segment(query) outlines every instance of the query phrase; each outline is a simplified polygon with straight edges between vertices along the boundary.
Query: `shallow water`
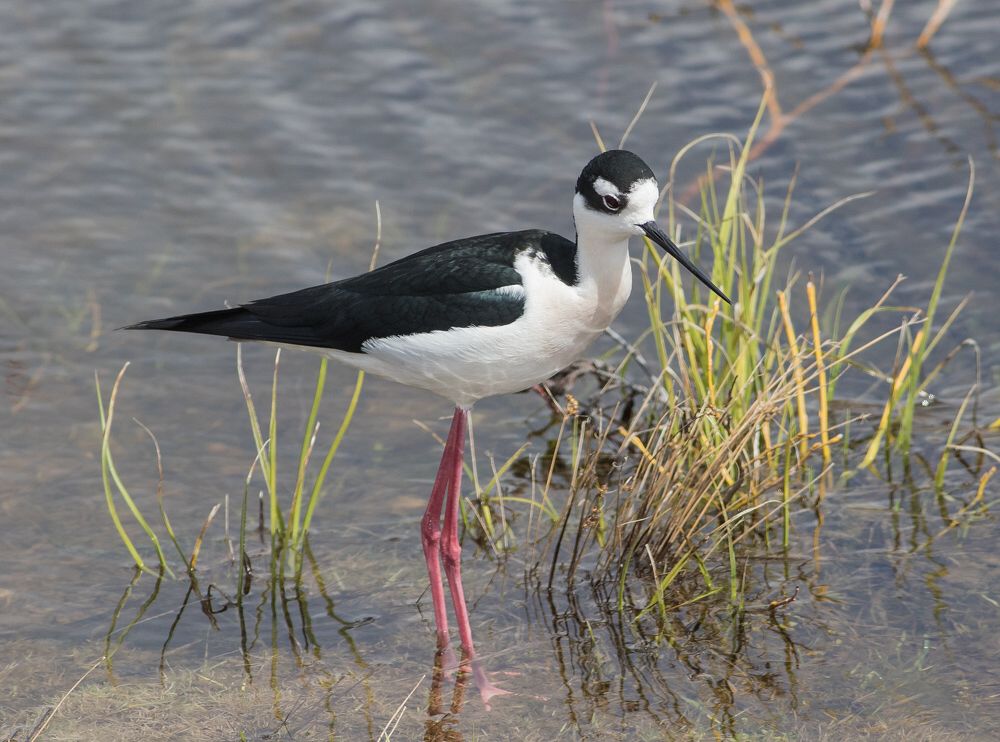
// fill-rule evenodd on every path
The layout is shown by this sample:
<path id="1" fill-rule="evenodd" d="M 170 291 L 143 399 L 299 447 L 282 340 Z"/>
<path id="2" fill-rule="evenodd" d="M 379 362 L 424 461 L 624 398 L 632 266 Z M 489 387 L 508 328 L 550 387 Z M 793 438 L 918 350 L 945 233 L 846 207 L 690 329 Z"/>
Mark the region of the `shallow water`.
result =
<path id="1" fill-rule="evenodd" d="M 164 452 L 166 502 L 176 531 L 194 536 L 213 503 L 239 495 L 253 449 L 230 346 L 216 339 L 115 333 L 112 328 L 142 319 L 245 300 L 364 271 L 375 236 L 375 199 L 382 211 L 382 262 L 457 235 L 534 226 L 572 234 L 570 199 L 578 169 L 595 150 L 589 121 L 615 142 L 654 81 L 659 87 L 628 142 L 663 175 L 678 147 L 707 131 L 745 132 L 759 103 L 760 79 L 726 16 L 706 3 L 516 4 L 224 3 L 190 4 L 58 1 L 0 8 L 0 256 L 0 364 L 4 365 L 0 456 L 0 730 L 31 723 L 97 661 L 131 569 L 103 506 L 93 371 L 108 385 L 123 361 L 130 360 L 115 435 L 121 473 L 151 509 L 156 476 L 150 443 L 132 416 L 153 428 Z M 997 524 L 989 517 L 929 541 L 945 525 L 927 486 L 859 479 L 827 498 L 819 558 L 812 552 L 813 515 L 803 512 L 793 556 L 748 567 L 752 606 L 801 591 L 780 618 L 752 612 L 747 626 L 735 626 L 710 606 L 707 615 L 679 611 L 676 642 L 656 649 L 600 611 L 601 598 L 580 584 L 546 593 L 524 577 L 525 553 L 499 563 L 467 550 L 466 580 L 479 646 L 503 685 L 519 693 L 485 710 L 473 691 L 453 706 L 454 680 L 433 684 L 434 638 L 416 529 L 438 449 L 414 418 L 443 434 L 448 405 L 371 378 L 321 504 L 311 541 L 315 559 L 300 593 L 255 595 L 251 625 L 262 629 L 246 674 L 235 612 L 219 614 L 217 631 L 195 604 L 170 633 L 187 585 L 165 583 L 108 668 L 100 664 L 68 698 L 46 732 L 52 739 L 302 737 L 376 738 L 412 689 L 395 738 L 653 739 L 685 735 L 981 737 L 999 732 Z M 925 304 L 967 185 L 967 154 L 977 162 L 976 194 L 946 285 L 943 307 L 978 292 L 951 332 L 952 344 L 972 336 L 982 352 L 983 419 L 997 418 L 1000 330 L 990 301 L 997 276 L 999 57 L 1000 16 L 987 0 L 959 2 L 926 55 L 910 49 L 936 2 L 897 3 L 883 51 L 874 54 L 855 80 L 792 123 L 753 166 L 777 203 L 796 164 L 801 167 L 791 220 L 800 223 L 841 196 L 876 191 L 833 214 L 788 249 L 798 269 L 825 275 L 827 297 L 850 283 L 849 304 L 866 307 L 900 272 L 907 275 L 896 302 Z M 748 3 L 739 9 L 772 67 L 786 113 L 859 62 L 868 24 L 854 1 Z M 550 417 L 537 397 L 517 394 L 476 407 L 478 449 L 505 458 Z M 282 421 L 298 432 L 308 412 L 316 360 L 288 353 L 282 359 Z M 939 431 L 974 379 L 973 353 L 961 353 L 937 391 L 943 413 L 929 412 L 926 428 Z M 331 366 L 325 412 L 333 429 L 354 383 L 353 371 Z M 263 397 L 270 373 L 270 350 L 246 349 L 251 381 Z M 142 576 L 120 612 L 127 625 L 154 587 Z M 218 532 L 206 547 L 204 566 L 224 576 L 227 556 Z M 616 325 L 626 336 L 642 329 L 645 309 L 635 300 Z M 678 182 L 685 185 L 702 169 L 707 147 L 688 158 Z M 953 492 L 967 494 L 972 477 L 953 469 Z M 530 438 L 533 453 L 543 452 L 551 432 Z"/>

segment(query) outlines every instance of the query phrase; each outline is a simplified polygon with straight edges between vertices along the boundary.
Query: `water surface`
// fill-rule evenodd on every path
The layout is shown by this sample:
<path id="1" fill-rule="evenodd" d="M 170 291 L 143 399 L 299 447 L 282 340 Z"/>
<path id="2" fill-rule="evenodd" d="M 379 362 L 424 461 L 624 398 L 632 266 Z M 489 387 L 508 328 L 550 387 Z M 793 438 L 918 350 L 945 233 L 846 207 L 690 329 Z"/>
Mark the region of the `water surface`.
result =
<path id="1" fill-rule="evenodd" d="M 447 238 L 533 226 L 572 235 L 570 200 L 578 169 L 596 151 L 589 122 L 615 143 L 653 82 L 659 86 L 628 144 L 664 175 L 677 148 L 707 131 L 745 132 L 759 103 L 760 80 L 726 14 L 706 2 L 569 4 L 469 3 L 74 3 L 58 0 L 0 8 L 0 256 L 0 362 L 3 366 L 0 441 L 0 729 L 31 723 L 101 657 L 114 610 L 131 578 L 130 563 L 103 508 L 94 371 L 108 384 L 124 360 L 132 361 L 120 402 L 116 444 L 121 473 L 151 508 L 156 476 L 149 440 L 130 418 L 152 427 L 163 449 L 166 499 L 175 528 L 191 540 L 213 503 L 239 495 L 253 449 L 234 366 L 234 347 L 216 339 L 115 333 L 112 328 L 150 317 L 213 308 L 364 271 L 375 235 L 375 200 L 382 206 L 383 262 Z M 652 739 L 685 735 L 981 737 L 998 732 L 996 523 L 990 518 L 930 540 L 944 525 L 921 474 L 910 485 L 861 479 L 827 499 L 820 560 L 811 550 L 813 514 L 801 513 L 801 541 L 787 560 L 753 564 L 747 600 L 759 605 L 801 589 L 780 620 L 752 612 L 743 636 L 727 635 L 724 617 L 679 611 L 676 643 L 654 646 L 601 610 L 600 587 L 545 592 L 524 577 L 525 553 L 497 563 L 467 546 L 466 582 L 481 651 L 513 695 L 486 711 L 471 690 L 454 702 L 455 682 L 433 683 L 434 643 L 417 530 L 438 447 L 413 419 L 444 433 L 447 403 L 371 378 L 316 517 L 311 564 L 301 589 L 255 596 L 253 625 L 262 631 L 245 668 L 234 612 L 219 614 L 217 631 L 195 604 L 170 631 L 188 586 L 165 582 L 108 669 L 99 665 L 67 700 L 46 732 L 52 739 L 218 738 L 376 738 L 407 697 L 396 738 Z M 976 193 L 942 300 L 946 309 L 974 290 L 946 345 L 976 338 L 985 386 L 981 416 L 996 418 L 1000 329 L 993 306 L 1000 225 L 996 127 L 1000 109 L 999 15 L 988 0 L 959 2 L 926 55 L 911 46 L 937 3 L 925 0 L 895 7 L 885 42 L 853 82 L 792 123 L 753 166 L 776 204 L 799 165 L 793 224 L 852 192 L 876 191 L 827 218 L 788 250 L 798 269 L 824 275 L 827 295 L 850 283 L 849 307 L 866 306 L 901 272 L 898 303 L 924 304 L 965 192 L 969 154 L 977 161 Z M 779 103 L 788 112 L 859 62 L 868 24 L 856 2 L 825 0 L 812 3 L 751 2 L 739 10 L 775 72 Z M 505 458 L 550 418 L 539 398 L 519 394 L 476 407 L 478 449 Z M 282 420 L 298 432 L 307 414 L 316 359 L 287 353 L 282 364 Z M 942 380 L 925 429 L 940 430 L 976 376 L 968 350 Z M 353 371 L 332 366 L 325 411 L 329 435 L 354 383 Z M 251 379 L 263 398 L 270 371 L 270 350 L 246 349 Z M 121 621 L 134 619 L 155 586 L 143 576 L 125 600 Z M 225 575 L 226 549 L 218 532 L 206 549 L 205 568 Z M 626 336 L 642 329 L 645 309 L 635 300 L 616 325 Z M 702 169 L 707 149 L 690 157 L 678 181 L 686 184 Z M 967 494 L 972 477 L 955 470 L 952 492 Z M 551 432 L 530 438 L 532 453 L 543 453 Z"/>

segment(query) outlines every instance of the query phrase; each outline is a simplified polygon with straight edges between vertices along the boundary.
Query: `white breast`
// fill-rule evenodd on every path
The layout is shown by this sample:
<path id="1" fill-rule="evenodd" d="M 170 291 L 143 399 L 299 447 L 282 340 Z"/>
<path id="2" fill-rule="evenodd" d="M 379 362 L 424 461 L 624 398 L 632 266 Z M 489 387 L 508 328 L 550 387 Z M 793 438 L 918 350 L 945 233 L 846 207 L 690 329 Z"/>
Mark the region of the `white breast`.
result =
<path id="1" fill-rule="evenodd" d="M 562 283 L 545 263 L 522 253 L 514 263 L 521 276 L 525 297 L 525 313 L 511 324 L 492 327 L 469 327 L 366 341 L 363 354 L 327 351 L 331 357 L 402 383 L 435 392 L 466 408 L 482 397 L 523 390 L 546 379 L 579 358 L 593 341 L 607 328 L 624 306 L 631 288 L 631 275 L 626 242 L 618 249 L 611 248 L 600 273 L 586 272 L 575 287 Z"/>

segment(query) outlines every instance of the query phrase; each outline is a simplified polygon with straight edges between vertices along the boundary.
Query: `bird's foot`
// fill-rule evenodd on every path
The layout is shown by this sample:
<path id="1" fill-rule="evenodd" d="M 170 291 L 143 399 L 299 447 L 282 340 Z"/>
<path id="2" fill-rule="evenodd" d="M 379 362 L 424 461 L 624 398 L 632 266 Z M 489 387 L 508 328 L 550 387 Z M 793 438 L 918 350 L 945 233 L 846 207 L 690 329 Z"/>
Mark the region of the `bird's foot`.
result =
<path id="1" fill-rule="evenodd" d="M 490 702 L 494 697 L 509 695 L 517 695 L 510 691 L 496 686 L 490 679 L 485 668 L 479 660 L 473 659 L 471 662 L 471 668 L 474 682 L 479 692 L 484 705 L 488 711 L 492 710 Z M 507 675 L 517 675 L 520 673 L 501 673 Z"/>
<path id="2" fill-rule="evenodd" d="M 523 696 L 540 701 L 547 701 L 547 697 L 505 690 L 491 680 L 490 676 L 519 677 L 523 674 L 516 671 L 499 671 L 489 674 L 482 661 L 463 648 L 461 660 L 450 645 L 439 646 L 435 659 L 434 672 L 434 686 L 438 689 L 435 693 L 440 694 L 440 683 L 446 679 L 455 681 L 455 698 L 461 699 L 470 675 L 488 712 L 492 710 L 491 701 L 495 698 L 508 695 Z"/>

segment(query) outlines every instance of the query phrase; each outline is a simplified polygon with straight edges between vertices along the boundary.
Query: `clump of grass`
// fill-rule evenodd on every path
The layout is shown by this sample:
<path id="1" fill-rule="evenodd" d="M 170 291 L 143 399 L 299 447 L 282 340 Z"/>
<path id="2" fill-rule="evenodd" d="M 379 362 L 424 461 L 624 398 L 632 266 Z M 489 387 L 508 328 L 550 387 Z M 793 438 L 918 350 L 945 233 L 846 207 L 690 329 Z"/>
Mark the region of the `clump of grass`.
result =
<path id="1" fill-rule="evenodd" d="M 237 347 L 237 372 L 247 408 L 252 432 L 259 455 L 256 460 L 259 464 L 265 481 L 270 515 L 268 522 L 272 539 L 279 539 L 286 546 L 299 553 L 308 530 L 330 466 L 341 444 L 356 410 L 363 386 L 364 371 L 357 372 L 354 389 L 338 428 L 329 446 L 314 480 L 304 507 L 307 474 L 314 449 L 320 424 L 317 420 L 326 378 L 328 361 L 324 357 L 320 362 L 312 403 L 299 451 L 295 480 L 287 510 L 281 508 L 277 470 L 277 438 L 278 380 L 281 351 L 276 352 L 271 390 L 268 438 L 263 438 L 262 427 L 243 368 L 242 349 Z"/>
<path id="2" fill-rule="evenodd" d="M 275 351 L 266 437 L 244 369 L 241 343 L 237 344 L 236 369 L 247 410 L 256 452 L 245 483 L 240 516 L 239 548 L 236 593 L 242 600 L 249 563 L 245 548 L 250 486 L 256 467 L 260 466 L 267 498 L 272 571 L 280 569 L 280 554 L 288 554 L 296 571 L 301 570 L 305 543 L 330 467 L 355 414 L 363 386 L 365 373 L 359 370 L 348 404 L 311 485 L 307 488 L 310 465 L 320 427 L 319 413 L 327 377 L 328 359 L 321 358 L 314 387 L 313 398 L 296 461 L 296 475 L 287 508 L 283 508 L 278 473 L 278 385 L 281 351 Z M 171 578 L 175 576 L 160 545 L 158 537 L 118 474 L 111 451 L 111 432 L 115 406 L 121 382 L 130 363 L 125 363 L 116 378 L 105 406 L 99 379 L 95 373 L 102 436 L 101 457 L 102 476 L 106 505 L 116 530 L 138 569 L 160 579 L 165 571 Z M 182 548 L 163 506 L 163 471 L 158 442 L 150 429 L 137 420 L 137 424 L 150 436 L 154 445 L 159 476 L 157 499 L 161 523 L 184 565 L 187 576 L 193 580 L 201 545 L 221 503 L 215 505 L 204 522 L 188 556 Z M 147 567 L 138 549 L 122 523 L 115 501 L 115 492 L 123 500 L 152 545 L 158 562 L 159 575 Z M 368 270 L 375 268 L 381 245 L 381 206 L 375 202 L 376 237 Z M 258 527 L 263 536 L 265 519 L 262 509 Z M 234 565 L 238 558 L 229 546 Z"/>
<path id="3" fill-rule="evenodd" d="M 266 438 L 243 367 L 242 348 L 237 345 L 237 373 L 244 397 L 257 452 L 246 480 L 240 516 L 239 557 L 241 564 L 246 561 L 245 543 L 249 501 L 248 493 L 255 469 L 259 466 L 263 477 L 269 516 L 266 520 L 273 554 L 286 553 L 292 555 L 297 566 L 301 566 L 301 556 L 316 506 L 321 498 L 326 477 L 356 410 L 363 386 L 364 372 L 358 372 L 354 388 L 337 430 L 312 481 L 311 487 L 306 487 L 311 462 L 319 429 L 318 417 L 327 373 L 327 359 L 321 359 L 314 390 L 313 401 L 296 462 L 296 477 L 291 488 L 287 506 L 283 506 L 278 475 L 277 437 L 278 381 L 280 365 L 280 350 L 275 354 Z M 155 531 L 130 493 L 117 470 L 111 448 L 111 434 L 120 387 L 129 364 L 125 363 L 116 378 L 105 404 L 99 379 L 95 374 L 102 434 L 101 465 L 106 507 L 118 533 L 137 568 L 159 579 L 165 573 L 171 577 L 175 576 Z M 163 474 L 159 445 L 152 433 L 144 424 L 135 420 L 153 440 L 159 476 L 157 499 L 160 521 L 169 541 L 173 544 L 187 575 L 193 575 L 207 530 L 222 504 L 217 502 L 210 511 L 189 553 L 182 547 L 163 505 Z M 158 572 L 149 567 L 123 524 L 116 502 L 116 496 L 122 500 L 148 539 L 157 560 Z M 242 594 L 241 576 L 237 586 L 237 594 Z M 265 521 L 261 518 L 261 531 Z"/>
<path id="4" fill-rule="evenodd" d="M 913 322 L 904 324 L 902 331 L 906 345 L 901 364 L 897 364 L 898 371 L 893 377 L 890 393 L 878 429 L 869 446 L 861 466 L 868 466 L 875 460 L 884 439 L 889 439 L 905 455 L 911 447 L 915 409 L 926 400 L 928 387 L 940 373 L 952 354 L 925 375 L 923 371 L 931 354 L 943 339 L 967 300 L 960 303 L 937 329 L 934 324 L 947 271 L 972 199 L 975 179 L 974 161 L 969 157 L 969 180 L 965 200 L 955 225 L 926 308 Z M 914 336 L 910 331 L 911 326 L 922 319 L 920 328 Z M 894 415 L 898 418 L 896 426 L 888 425 Z M 956 417 L 956 425 L 963 415 L 961 411 Z"/>
<path id="5" fill-rule="evenodd" d="M 360 398 L 365 376 L 364 371 L 358 371 L 353 391 L 335 434 L 308 490 L 309 470 L 320 426 L 319 413 L 328 371 L 328 359 L 321 358 L 315 383 L 312 403 L 296 461 L 296 473 L 287 508 L 283 508 L 278 475 L 278 385 L 281 351 L 277 349 L 274 360 L 266 437 L 244 369 L 241 343 L 237 345 L 236 362 L 237 374 L 247 409 L 256 452 L 245 483 L 240 518 L 237 594 L 242 599 L 246 574 L 249 567 L 245 548 L 250 484 L 258 464 L 264 481 L 269 515 L 267 519 L 272 557 L 272 570 L 278 569 L 282 552 L 289 555 L 296 570 L 301 570 L 305 541 L 331 465 L 352 420 Z M 129 362 L 118 373 L 108 398 L 106 411 L 99 379 L 95 373 L 102 436 L 101 457 L 102 476 L 106 505 L 116 530 L 138 569 L 159 578 L 165 573 L 175 576 L 160 545 L 158 537 L 118 474 L 111 451 L 111 432 L 115 406 L 121 383 Z M 163 506 L 163 472 L 159 445 L 151 430 L 136 419 L 137 424 L 150 436 L 154 445 L 159 476 L 157 499 L 161 523 L 184 565 L 186 574 L 193 579 L 201 546 L 207 530 L 222 503 L 216 504 L 207 517 L 189 555 L 182 548 Z M 115 501 L 115 493 L 123 500 L 154 548 L 160 572 L 155 574 L 145 563 L 138 549 L 122 523 Z M 381 244 L 381 211 L 376 201 L 376 238 L 368 270 L 375 268 Z M 259 529 L 263 535 L 265 521 L 262 507 Z M 238 560 L 230 545 L 230 550 L 234 563 Z"/>
<path id="6" fill-rule="evenodd" d="M 744 141 L 721 134 L 702 137 L 683 148 L 671 164 L 665 209 L 672 234 L 688 239 L 695 262 L 713 264 L 712 280 L 734 299 L 729 308 L 698 284 L 687 289 L 677 263 L 664 259 L 650 242 L 638 262 L 650 326 L 620 360 L 607 385 L 642 393 L 591 406 L 581 415 L 570 397 L 546 472 L 533 473 L 526 540 L 542 546 L 527 563 L 549 568 L 549 587 L 560 574 L 571 583 L 582 563 L 591 576 L 618 584 L 618 608 L 624 608 L 627 581 L 638 574 L 650 585 L 644 604 L 635 606 L 639 618 L 653 612 L 665 620 L 673 588 L 685 584 L 673 607 L 725 592 L 734 607 L 741 607 L 745 548 L 789 551 L 795 510 L 806 500 L 817 506 L 830 489 L 837 468 L 842 481 L 871 465 L 879 455 L 909 457 L 917 409 L 928 399 L 927 389 L 958 349 L 928 371 L 928 357 L 941 343 L 965 302 L 960 303 L 940 326 L 935 325 L 947 269 L 971 200 L 974 179 L 971 164 L 968 192 L 926 308 L 896 307 L 888 304 L 900 276 L 875 303 L 847 322 L 843 316 L 843 297 L 830 306 L 822 306 L 821 282 L 793 271 L 779 277 L 782 251 L 830 212 L 867 194 L 849 195 L 795 228 L 788 222 L 796 178 L 789 184 L 776 224 L 765 206 L 764 183 L 747 175 L 747 163 L 766 104 L 766 97 Z M 846 376 L 872 372 L 885 380 L 881 415 L 873 425 L 834 413 L 830 404 Z M 695 146 L 712 139 L 723 141 L 728 155 L 721 164 L 710 159 L 700 182 L 697 208 L 675 201 L 677 165 Z M 866 368 L 873 348 L 884 353 L 894 337 L 901 349 L 893 373 Z M 968 398 L 956 417 L 935 474 L 940 487 L 957 439 Z M 560 503 L 552 484 L 557 458 L 567 467 L 569 497 Z M 498 510 L 496 501 L 471 503 L 479 513 Z M 902 314 L 901 323 L 886 330 L 885 314 Z M 637 347 L 651 346 L 653 359 L 643 358 Z M 484 541 L 498 542 L 496 530 L 481 534 Z M 993 472 L 980 472 L 980 493 Z M 983 504 L 980 495 L 962 514 Z"/>

